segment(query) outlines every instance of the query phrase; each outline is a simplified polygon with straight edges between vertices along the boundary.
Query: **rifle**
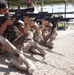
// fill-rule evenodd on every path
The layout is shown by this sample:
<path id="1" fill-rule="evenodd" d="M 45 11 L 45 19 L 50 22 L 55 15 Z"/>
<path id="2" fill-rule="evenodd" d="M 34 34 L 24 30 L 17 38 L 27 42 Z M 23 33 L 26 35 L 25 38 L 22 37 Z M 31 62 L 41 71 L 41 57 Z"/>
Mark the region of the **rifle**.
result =
<path id="1" fill-rule="evenodd" d="M 74 18 L 63 18 L 63 16 L 59 16 L 59 17 L 47 18 L 44 19 L 47 20 L 51 22 L 60 20 L 61 21 L 66 21 L 67 22 L 71 20 L 72 19 L 74 19 Z"/>
<path id="2" fill-rule="evenodd" d="M 15 12 L 15 14 L 23 14 L 27 12 L 33 12 L 34 11 L 34 7 L 30 7 L 32 8 L 20 9 L 9 9 L 9 12 Z"/>
<path id="3" fill-rule="evenodd" d="M 25 9 L 12 9 L 8 10 L 11 12 L 15 12 L 15 13 L 10 15 L 11 18 L 16 18 L 17 20 L 21 20 L 26 16 L 30 17 L 31 18 L 36 18 L 36 19 L 38 18 L 42 19 L 40 18 L 49 18 L 54 14 L 73 14 L 74 12 L 68 12 L 64 13 L 66 12 L 54 13 L 43 12 L 35 13 L 25 13 L 28 12 L 33 12 L 34 10 L 34 8 L 29 8 Z M 3 16 L 0 15 L 0 20 Z"/>
<path id="4" fill-rule="evenodd" d="M 52 17 L 49 15 L 53 13 L 43 12 L 37 13 L 24 13 L 22 14 L 21 10 L 17 9 L 20 11 L 18 12 L 20 13 L 12 14 L 9 16 L 14 19 L 15 18 L 17 20 L 23 20 L 24 17 L 27 16 L 31 18 L 35 18 L 33 21 L 39 22 L 38 21 L 40 22 L 41 19 L 50 20 L 48 21 L 52 22 L 53 26 L 55 27 L 57 25 L 53 24 L 59 20 L 68 22 L 70 19 L 74 19 L 74 18 L 63 18 L 63 16 L 57 17 L 50 18 Z M 0 20 L 4 17 L 6 17 L 4 15 L 0 15 Z M 74 12 L 67 12 L 66 14 L 71 14 Z M 28 12 L 30 10 L 26 9 L 26 12 Z M 59 14 L 64 14 L 66 13 L 61 12 L 63 13 L 61 13 Z M 32 10 L 31 11 L 34 9 L 32 8 L 31 7 Z M 13 11 L 18 11 L 16 10 L 15 10 Z M 56 13 L 54 14 L 58 14 L 58 13 Z M 29 9 L 30 9 L 30 8 L 29 7 Z M 22 11 L 23 11 L 23 10 L 22 9 Z"/>
<path id="5" fill-rule="evenodd" d="M 4 18 L 9 18 L 7 17 L 16 18 L 18 21 L 18 19 L 22 19 L 22 18 L 25 14 L 25 13 L 29 12 L 33 12 L 34 10 L 34 8 L 32 6 L 31 8 L 21 9 L 9 9 L 9 13 L 10 12 L 12 13 L 8 16 L 9 15 L 0 14 L 0 20 L 2 20 Z M 12 14 L 13 13 L 15 14 Z"/>

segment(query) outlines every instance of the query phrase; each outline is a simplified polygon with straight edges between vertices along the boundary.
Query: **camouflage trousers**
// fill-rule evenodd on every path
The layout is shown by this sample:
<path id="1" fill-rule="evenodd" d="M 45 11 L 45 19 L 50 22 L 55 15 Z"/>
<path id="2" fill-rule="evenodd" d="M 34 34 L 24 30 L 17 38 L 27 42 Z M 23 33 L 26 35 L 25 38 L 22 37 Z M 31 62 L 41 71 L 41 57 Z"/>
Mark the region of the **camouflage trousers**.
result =
<path id="1" fill-rule="evenodd" d="M 0 43 L 4 46 L 5 50 L 11 54 L 14 58 L 11 59 L 10 63 L 11 63 L 15 66 L 21 69 L 22 70 L 29 70 L 27 71 L 31 74 L 34 72 L 35 68 L 34 64 L 31 62 L 32 61 L 25 57 L 25 56 L 22 51 L 21 51 L 14 46 L 11 42 L 8 41 L 10 40 L 8 40 L 2 36 L 0 36 Z M 26 65 L 26 67 L 21 65 L 24 65 L 22 64 Z M 17 59 L 17 60 L 16 61 L 16 59 Z"/>
<path id="2" fill-rule="evenodd" d="M 33 47 L 34 48 L 37 49 L 43 56 L 46 55 L 46 51 L 40 45 L 33 40 L 33 33 L 31 31 L 28 31 L 27 35 L 23 35 L 15 40 L 13 41 L 13 44 L 7 40 L 6 38 L 4 38 L 4 37 L 0 36 L 0 42 L 3 45 L 6 51 L 9 52 L 11 55 L 15 57 L 10 60 L 10 64 L 12 64 L 18 68 L 22 69 L 22 70 L 28 70 L 28 72 L 31 74 L 32 73 L 34 72 L 35 68 L 34 64 L 29 59 L 25 57 L 25 52 L 27 52 L 28 50 L 30 50 L 31 47 L 31 52 Z M 33 52 L 35 52 L 33 48 Z M 22 67 L 23 64 L 25 65 Z M 16 62 L 18 62 L 17 64 Z M 26 67 L 25 66 L 26 65 Z M 27 68 L 26 68 L 27 67 Z"/>
<path id="3" fill-rule="evenodd" d="M 46 36 L 44 41 L 46 42 L 45 45 L 51 48 L 53 48 L 53 44 L 54 46 L 53 42 L 56 38 L 58 34 L 57 31 L 53 31 L 53 33 L 51 35 L 49 34 Z"/>

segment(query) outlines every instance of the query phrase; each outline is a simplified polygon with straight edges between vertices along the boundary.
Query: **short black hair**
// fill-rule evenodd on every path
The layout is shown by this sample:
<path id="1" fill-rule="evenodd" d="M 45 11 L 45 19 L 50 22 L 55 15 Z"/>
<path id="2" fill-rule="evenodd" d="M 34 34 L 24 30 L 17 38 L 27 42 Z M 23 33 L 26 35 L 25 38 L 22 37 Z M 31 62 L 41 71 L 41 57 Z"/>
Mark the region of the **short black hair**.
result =
<path id="1" fill-rule="evenodd" d="M 5 8 L 7 6 L 7 2 L 4 0 L 0 0 L 0 8 Z"/>

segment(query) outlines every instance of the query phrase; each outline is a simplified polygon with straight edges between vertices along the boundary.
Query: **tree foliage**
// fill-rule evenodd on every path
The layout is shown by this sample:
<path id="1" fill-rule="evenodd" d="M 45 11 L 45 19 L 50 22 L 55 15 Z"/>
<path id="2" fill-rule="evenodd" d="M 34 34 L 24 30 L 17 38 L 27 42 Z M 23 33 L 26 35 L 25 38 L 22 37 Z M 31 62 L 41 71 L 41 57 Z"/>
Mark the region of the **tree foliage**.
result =
<path id="1" fill-rule="evenodd" d="M 26 2 L 23 0 L 6 0 L 9 6 L 14 6 L 12 7 L 17 6 L 17 7 L 20 6 L 26 6 Z"/>
<path id="2" fill-rule="evenodd" d="M 64 3 L 66 1 L 64 0 L 31 0 L 38 5 L 41 5 L 41 2 L 43 2 L 43 4 L 49 4 L 60 3 Z M 8 2 L 9 6 L 26 6 L 26 0 L 5 0 Z"/>

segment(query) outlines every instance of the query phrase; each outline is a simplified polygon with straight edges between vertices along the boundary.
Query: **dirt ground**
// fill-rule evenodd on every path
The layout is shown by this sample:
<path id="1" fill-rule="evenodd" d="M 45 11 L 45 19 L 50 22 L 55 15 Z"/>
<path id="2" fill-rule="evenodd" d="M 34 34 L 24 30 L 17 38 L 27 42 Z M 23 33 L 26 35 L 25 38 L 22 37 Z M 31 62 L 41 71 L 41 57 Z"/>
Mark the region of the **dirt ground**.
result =
<path id="1" fill-rule="evenodd" d="M 67 29 L 69 30 L 62 31 L 58 31 L 58 35 L 56 40 L 54 42 L 54 48 L 52 49 L 47 49 L 49 48 L 46 49 L 47 53 L 46 57 L 45 58 L 44 60 L 43 57 L 37 54 L 31 54 L 33 53 L 28 54 L 28 55 L 27 57 L 35 64 L 36 68 L 36 69 L 33 75 L 74 75 L 74 29 Z M 10 54 L 6 53 L 5 53 L 1 55 L 0 56 L 0 75 L 29 75 L 26 71 L 22 71 L 16 68 L 17 67 L 12 67 L 8 66 L 5 62 L 6 59 L 10 59 Z"/>

